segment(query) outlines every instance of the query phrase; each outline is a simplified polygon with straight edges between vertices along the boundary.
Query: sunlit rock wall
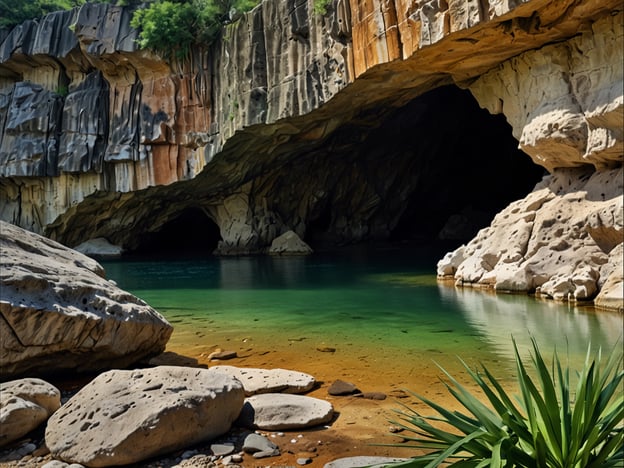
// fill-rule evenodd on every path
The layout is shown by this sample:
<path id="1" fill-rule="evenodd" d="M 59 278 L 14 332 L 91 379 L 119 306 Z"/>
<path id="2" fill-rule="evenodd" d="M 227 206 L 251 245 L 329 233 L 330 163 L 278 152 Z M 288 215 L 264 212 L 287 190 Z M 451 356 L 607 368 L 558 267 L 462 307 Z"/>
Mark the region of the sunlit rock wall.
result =
<path id="1" fill-rule="evenodd" d="M 527 52 L 501 64 L 471 83 L 469 88 L 483 106 L 493 113 L 504 113 L 522 149 L 537 163 L 547 168 L 550 173 L 526 198 L 511 205 L 471 242 L 450 254 L 438 264 L 438 274 L 453 277 L 458 284 L 471 284 L 509 291 L 535 291 L 544 296 L 562 300 L 585 300 L 594 298 L 606 282 L 609 286 L 596 301 L 601 307 L 624 309 L 621 244 L 624 239 L 624 178 L 622 171 L 624 140 L 624 71 L 619 59 L 624 55 L 622 17 L 621 12 L 595 22 L 581 34 L 566 42 Z"/>

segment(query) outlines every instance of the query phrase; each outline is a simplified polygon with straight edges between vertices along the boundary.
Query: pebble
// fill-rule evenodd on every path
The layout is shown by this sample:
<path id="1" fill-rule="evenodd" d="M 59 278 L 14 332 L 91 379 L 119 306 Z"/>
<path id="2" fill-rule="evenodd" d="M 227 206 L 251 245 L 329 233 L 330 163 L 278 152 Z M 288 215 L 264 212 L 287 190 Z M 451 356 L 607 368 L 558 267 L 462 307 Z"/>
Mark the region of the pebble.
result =
<path id="1" fill-rule="evenodd" d="M 220 443 L 218 444 L 216 443 L 211 445 L 211 450 L 214 455 L 218 457 L 221 456 L 225 456 L 229 455 L 233 453 L 235 449 L 234 443 Z"/>
<path id="2" fill-rule="evenodd" d="M 312 462 L 313 461 L 309 458 L 305 458 L 301 457 L 303 458 L 297 458 L 297 464 L 300 465 L 306 465 Z"/>

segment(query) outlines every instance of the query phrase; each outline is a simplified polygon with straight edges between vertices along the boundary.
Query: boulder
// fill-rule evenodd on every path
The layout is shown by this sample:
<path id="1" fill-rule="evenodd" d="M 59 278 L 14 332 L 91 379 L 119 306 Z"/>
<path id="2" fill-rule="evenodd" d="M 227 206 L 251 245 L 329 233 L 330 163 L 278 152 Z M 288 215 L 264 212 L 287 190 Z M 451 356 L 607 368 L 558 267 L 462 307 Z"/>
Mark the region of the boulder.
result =
<path id="1" fill-rule="evenodd" d="M 27 434 L 44 422 L 60 407 L 60 391 L 50 384 L 40 379 L 28 378 L 0 384 L 0 446 L 5 445 Z"/>
<path id="2" fill-rule="evenodd" d="M 245 427 L 267 430 L 284 430 L 299 429 L 317 426 L 331 421 L 334 413 L 332 405 L 328 402 L 307 396 L 275 393 L 269 393 L 247 397 L 237 423 Z"/>
<path id="3" fill-rule="evenodd" d="M 603 270 L 613 256 L 617 265 L 615 245 L 624 232 L 622 201 L 623 179 L 622 168 L 600 171 L 584 168 L 560 168 L 544 178 L 528 196 L 511 204 L 495 217 L 489 227 L 482 229 L 472 241 L 444 257 L 438 264 L 438 277 L 454 277 L 457 285 L 475 285 L 492 288 L 498 291 L 529 292 L 535 291 L 541 296 L 557 300 L 588 301 L 595 298 L 607 276 Z M 604 301 L 603 306 L 617 309 L 623 303 Z"/>
<path id="4" fill-rule="evenodd" d="M 602 309 L 607 309 L 616 310 L 620 312 L 624 312 L 624 243 L 620 243 L 617 247 L 613 248 L 609 254 L 609 261 L 601 268 L 600 273 L 599 284 L 601 284 L 601 289 L 594 301 L 595 306 Z"/>
<path id="5" fill-rule="evenodd" d="M 111 258 L 119 257 L 122 255 L 123 251 L 122 247 L 111 244 L 106 238 L 95 238 L 84 242 L 73 248 L 79 252 L 90 257 Z"/>
<path id="6" fill-rule="evenodd" d="M 6 379 L 26 374 L 37 375 L 57 373 L 64 370 L 79 371 L 96 371 L 111 367 L 122 367 L 163 351 L 172 332 L 172 326 L 156 311 L 140 299 L 124 291 L 105 279 L 103 268 L 94 260 L 51 240 L 4 222 L 0 222 L 0 361 L 2 365 L 2 378 Z"/>
<path id="7" fill-rule="evenodd" d="M 242 384 L 232 377 L 205 369 L 162 366 L 154 368 L 130 371 L 116 370 L 105 372 L 84 387 L 50 418 L 45 433 L 46 444 L 55 458 L 94 467 L 129 464 L 215 438 L 227 432 L 239 414 L 244 402 L 244 393 Z"/>
<path id="8" fill-rule="evenodd" d="M 296 371 L 276 368 L 277 369 L 241 368 L 230 366 L 213 366 L 211 370 L 227 374 L 239 380 L 243 385 L 246 396 L 267 393 L 304 393 L 312 389 L 316 383 L 315 378 L 308 374 Z"/>
<path id="9" fill-rule="evenodd" d="M 290 230 L 274 239 L 269 249 L 269 253 L 275 255 L 307 255 L 313 252 L 310 246 L 301 239 L 296 233 Z"/>

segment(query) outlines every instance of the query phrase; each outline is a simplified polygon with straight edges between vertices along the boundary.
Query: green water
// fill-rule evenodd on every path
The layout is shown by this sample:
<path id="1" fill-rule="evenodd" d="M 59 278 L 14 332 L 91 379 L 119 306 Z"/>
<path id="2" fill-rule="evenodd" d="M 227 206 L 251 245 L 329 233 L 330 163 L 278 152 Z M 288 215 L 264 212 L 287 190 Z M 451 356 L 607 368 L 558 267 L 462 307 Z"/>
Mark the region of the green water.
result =
<path id="1" fill-rule="evenodd" d="M 494 295 L 470 289 L 460 289 L 436 283 L 435 262 L 442 253 L 431 250 L 412 251 L 393 249 L 380 249 L 375 251 L 356 250 L 340 255 L 320 255 L 276 258 L 262 257 L 218 258 L 200 255 L 196 258 L 140 259 L 102 262 L 109 278 L 146 301 L 164 315 L 176 328 L 171 342 L 201 349 L 228 340 L 230 345 L 252 341 L 268 347 L 272 345 L 301 344 L 302 359 L 320 344 L 368 357 L 371 353 L 380 357 L 380 365 L 386 366 L 409 357 L 430 358 L 443 365 L 459 356 L 467 360 L 474 358 L 481 362 L 496 362 L 499 367 L 512 369 L 513 360 L 512 336 L 517 340 L 522 354 L 528 355 L 531 337 L 535 338 L 545 354 L 556 348 L 576 365 L 582 362 L 589 344 L 611 350 L 622 337 L 622 315 L 537 300 L 523 295 Z"/>

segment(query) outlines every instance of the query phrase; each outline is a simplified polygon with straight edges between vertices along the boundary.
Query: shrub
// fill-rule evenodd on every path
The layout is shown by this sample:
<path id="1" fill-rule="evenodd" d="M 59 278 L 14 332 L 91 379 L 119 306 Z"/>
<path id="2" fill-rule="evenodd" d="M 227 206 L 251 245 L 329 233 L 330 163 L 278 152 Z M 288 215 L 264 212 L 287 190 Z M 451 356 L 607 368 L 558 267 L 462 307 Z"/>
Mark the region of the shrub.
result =
<path id="1" fill-rule="evenodd" d="M 332 1 L 333 0 L 314 0 L 314 4 L 313 8 L 315 13 L 320 15 L 324 15 L 327 14 L 328 8 Z"/>
<path id="2" fill-rule="evenodd" d="M 149 48 L 167 57 L 175 56 L 179 59 L 186 57 L 193 45 L 207 45 L 213 42 L 218 36 L 223 26 L 237 19 L 243 13 L 251 9 L 258 4 L 260 0 L 196 0 L 179 2 L 168 0 L 158 0 L 150 4 L 147 8 L 136 10 L 131 21 L 131 26 L 140 30 L 138 43 L 140 48 Z"/>
<path id="3" fill-rule="evenodd" d="M 563 368 L 555 352 L 550 372 L 534 340 L 532 359 L 536 380 L 530 376 L 520 357 L 514 340 L 518 384 L 520 391 L 516 405 L 494 376 L 483 365 L 483 375 L 470 369 L 462 363 L 485 396 L 490 406 L 485 405 L 442 368 L 451 384 L 445 384 L 452 395 L 469 412 L 450 411 L 423 397 L 414 395 L 440 415 L 424 417 L 406 405 L 398 411 L 399 421 L 392 421 L 413 435 L 405 437 L 413 443 L 411 447 L 429 450 L 427 454 L 396 465 L 404 467 L 436 467 L 443 463 L 458 467 L 535 467 L 580 468 L 622 466 L 624 459 L 624 397 L 622 393 L 622 351 L 614 351 L 602 367 L 600 351 L 597 360 L 590 360 L 590 348 L 582 371 L 577 375 L 578 381 L 574 390 L 571 385 L 569 368 Z M 450 425 L 451 431 L 440 428 L 440 422 Z"/>

